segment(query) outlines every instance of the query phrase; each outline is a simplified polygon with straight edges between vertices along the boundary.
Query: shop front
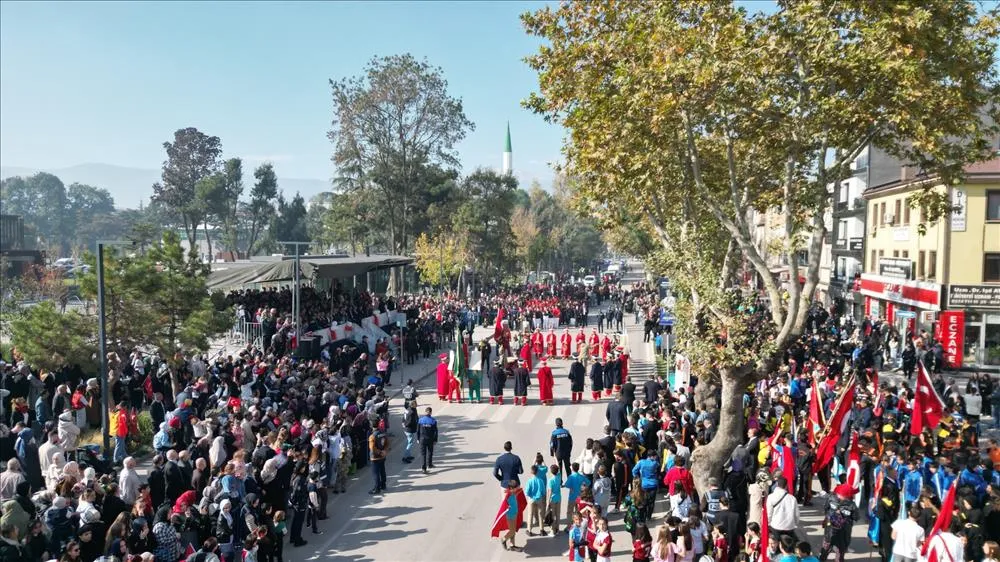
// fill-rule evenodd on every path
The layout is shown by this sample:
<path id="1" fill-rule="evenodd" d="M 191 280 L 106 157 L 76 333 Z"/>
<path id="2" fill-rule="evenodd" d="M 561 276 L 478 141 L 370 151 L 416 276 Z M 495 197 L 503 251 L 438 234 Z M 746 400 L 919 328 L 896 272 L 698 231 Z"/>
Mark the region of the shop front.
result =
<path id="1" fill-rule="evenodd" d="M 941 284 L 919 281 L 890 276 L 870 274 L 861 274 L 859 293 L 864 296 L 864 315 L 871 318 L 881 318 L 893 325 L 902 337 L 909 333 L 917 334 L 922 330 L 932 331 L 937 314 L 941 309 Z"/>
<path id="2" fill-rule="evenodd" d="M 1000 370 L 1000 285 L 949 285 L 946 290 L 947 298 L 947 309 L 941 313 L 942 321 L 939 326 L 940 338 L 952 360 L 951 364 L 973 369 Z"/>

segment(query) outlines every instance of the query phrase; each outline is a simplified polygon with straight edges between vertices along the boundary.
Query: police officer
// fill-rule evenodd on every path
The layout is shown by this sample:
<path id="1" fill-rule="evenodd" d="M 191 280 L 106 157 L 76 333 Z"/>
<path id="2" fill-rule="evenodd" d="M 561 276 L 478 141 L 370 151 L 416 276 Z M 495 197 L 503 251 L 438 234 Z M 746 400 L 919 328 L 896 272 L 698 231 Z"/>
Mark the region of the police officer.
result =
<path id="1" fill-rule="evenodd" d="M 562 418 L 556 418 L 555 422 L 556 427 L 552 432 L 550 438 L 550 455 L 556 459 L 556 464 L 560 466 L 560 475 L 565 474 L 570 474 L 572 445 L 573 443 L 571 435 L 563 426 L 563 422 Z"/>
<path id="2" fill-rule="evenodd" d="M 701 507 L 706 516 L 707 521 L 712 525 L 716 525 L 716 514 L 722 509 L 721 502 L 722 498 L 728 498 L 728 493 L 724 490 L 720 489 L 718 479 L 714 477 L 708 479 L 708 489 L 702 497 Z"/>
<path id="3" fill-rule="evenodd" d="M 428 468 L 434 468 L 433 459 L 433 448 L 438 438 L 437 420 L 432 416 L 432 408 L 429 407 L 425 409 L 425 414 L 419 418 L 418 423 L 417 433 L 422 455 L 422 469 L 424 473 L 428 473 Z"/>

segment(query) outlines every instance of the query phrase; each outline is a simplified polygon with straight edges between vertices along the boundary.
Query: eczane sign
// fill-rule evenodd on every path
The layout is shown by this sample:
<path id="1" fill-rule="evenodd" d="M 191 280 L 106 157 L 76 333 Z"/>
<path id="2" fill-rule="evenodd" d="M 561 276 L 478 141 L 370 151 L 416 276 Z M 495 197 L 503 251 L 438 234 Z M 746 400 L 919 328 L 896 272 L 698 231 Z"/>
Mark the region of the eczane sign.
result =
<path id="1" fill-rule="evenodd" d="M 950 310 L 940 312 L 938 325 L 939 337 L 943 347 L 945 359 L 948 365 L 953 368 L 961 366 L 963 361 L 964 343 L 964 321 L 965 311 L 958 311 Z"/>

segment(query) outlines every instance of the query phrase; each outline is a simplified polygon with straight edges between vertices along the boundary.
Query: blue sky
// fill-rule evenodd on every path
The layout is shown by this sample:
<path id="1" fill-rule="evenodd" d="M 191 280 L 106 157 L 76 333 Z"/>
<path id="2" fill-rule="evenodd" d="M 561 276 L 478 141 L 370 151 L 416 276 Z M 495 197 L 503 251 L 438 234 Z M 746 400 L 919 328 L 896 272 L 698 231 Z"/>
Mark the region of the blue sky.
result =
<path id="1" fill-rule="evenodd" d="M 476 128 L 458 148 L 466 172 L 478 166 L 499 168 L 506 124 L 511 123 L 515 168 L 524 186 L 536 178 L 548 187 L 553 174 L 548 163 L 558 159 L 563 131 L 520 107 L 519 102 L 538 86 L 535 75 L 521 60 L 536 50 L 538 42 L 524 33 L 517 15 L 542 4 L 513 2 L 392 2 L 352 3 L 289 2 L 49 3 L 1 2 L 0 13 L 0 160 L 6 166 L 56 168 L 95 162 L 158 170 L 165 156 L 161 146 L 177 128 L 192 126 L 221 138 L 226 156 L 240 156 L 251 163 L 270 159 L 283 177 L 328 179 L 334 174 L 327 137 L 332 109 L 328 79 L 359 74 L 371 56 L 409 52 L 443 68 L 451 93 L 461 99 Z"/>

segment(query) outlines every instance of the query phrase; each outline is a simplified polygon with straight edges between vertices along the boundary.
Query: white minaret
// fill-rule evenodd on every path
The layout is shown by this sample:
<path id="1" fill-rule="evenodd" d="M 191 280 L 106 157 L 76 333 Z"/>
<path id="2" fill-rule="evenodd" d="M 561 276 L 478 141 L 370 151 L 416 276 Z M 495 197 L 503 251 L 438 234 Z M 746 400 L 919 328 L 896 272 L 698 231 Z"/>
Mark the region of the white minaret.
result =
<path id="1" fill-rule="evenodd" d="M 502 175 L 508 175 L 512 174 L 512 149 L 510 129 L 508 121 L 507 126 L 506 139 L 505 146 L 502 158 Z"/>

